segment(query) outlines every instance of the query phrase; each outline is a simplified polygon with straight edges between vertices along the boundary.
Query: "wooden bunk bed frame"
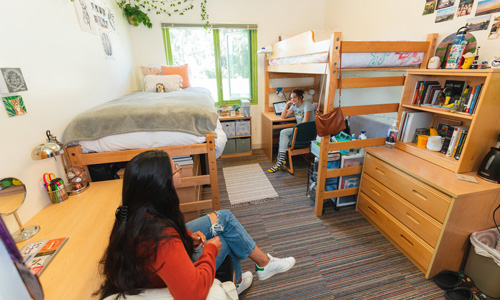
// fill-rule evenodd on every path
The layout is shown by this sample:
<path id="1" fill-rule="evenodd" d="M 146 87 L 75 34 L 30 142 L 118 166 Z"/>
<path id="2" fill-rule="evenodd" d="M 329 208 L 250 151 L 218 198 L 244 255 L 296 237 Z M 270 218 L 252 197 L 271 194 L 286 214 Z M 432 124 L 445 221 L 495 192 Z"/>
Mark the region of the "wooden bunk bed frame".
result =
<path id="1" fill-rule="evenodd" d="M 287 78 L 314 77 L 314 84 L 310 87 L 303 87 L 283 88 L 284 91 L 289 92 L 296 88 L 308 89 L 313 88 L 318 91 L 320 87 L 320 76 L 325 74 L 325 67 L 329 75 L 325 83 L 326 87 L 325 102 L 323 106 L 323 114 L 334 110 L 335 92 L 339 86 L 339 69 L 340 48 L 342 53 L 379 52 L 425 52 L 420 67 L 362 68 L 352 69 L 341 68 L 342 71 L 379 71 L 404 70 L 414 68 L 425 68 L 430 57 L 433 56 L 437 41 L 438 33 L 428 34 L 426 41 L 366 41 L 342 41 L 340 31 L 332 34 L 330 40 L 314 42 L 314 32 L 309 31 L 297 36 L 275 43 L 271 54 L 266 55 L 265 70 L 265 78 L 266 88 L 265 105 L 266 111 L 273 111 L 269 104 L 269 93 L 276 93 L 276 88 L 270 88 L 269 79 Z M 314 213 L 318 216 L 322 215 L 324 199 L 354 195 L 358 195 L 358 187 L 325 191 L 325 182 L 327 178 L 351 175 L 361 174 L 362 166 L 327 170 L 328 152 L 367 147 L 380 146 L 385 144 L 385 137 L 351 141 L 331 143 L 329 136 L 321 138 Z M 382 77 L 354 78 L 342 78 L 342 89 L 376 87 L 403 86 L 405 81 L 405 76 L 386 76 Z M 358 115 L 365 115 L 398 112 L 399 103 L 392 104 L 379 104 L 355 106 L 341 106 L 343 116 L 348 117 Z M 328 52 L 328 62 L 286 65 L 275 65 L 269 66 L 269 60 L 273 59 L 319 53 Z M 322 101 L 315 98 L 312 101 Z"/>
<path id="2" fill-rule="evenodd" d="M 68 147 L 66 149 L 71 165 L 81 167 L 87 170 L 88 165 L 108 163 L 129 161 L 138 154 L 150 150 L 162 150 L 168 153 L 172 157 L 188 155 L 193 155 L 206 154 L 208 163 L 208 175 L 198 175 L 181 178 L 181 184 L 179 188 L 198 187 L 205 185 L 211 185 L 211 195 L 212 199 L 206 200 L 199 200 L 181 203 L 180 208 L 183 213 L 197 212 L 204 209 L 220 210 L 220 204 L 217 167 L 214 138 L 214 134 L 206 134 L 206 143 L 197 144 L 173 146 L 143 149 L 118 151 L 95 153 L 83 153 L 81 146 L 79 145 Z"/>

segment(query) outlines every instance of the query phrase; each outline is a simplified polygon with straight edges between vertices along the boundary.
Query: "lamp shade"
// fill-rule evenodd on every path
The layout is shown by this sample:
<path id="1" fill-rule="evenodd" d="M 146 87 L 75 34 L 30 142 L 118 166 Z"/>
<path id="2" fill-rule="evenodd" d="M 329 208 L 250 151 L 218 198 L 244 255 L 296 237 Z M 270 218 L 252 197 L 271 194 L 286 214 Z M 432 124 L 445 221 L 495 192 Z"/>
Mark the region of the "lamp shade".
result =
<path id="1" fill-rule="evenodd" d="M 36 160 L 40 160 L 54 157 L 63 153 L 63 149 L 60 144 L 55 143 L 57 142 L 50 141 L 45 143 L 40 144 L 33 149 L 32 154 L 32 159 Z"/>
<path id="2" fill-rule="evenodd" d="M 56 137 L 51 135 L 49 130 L 46 131 L 47 138 L 47 142 L 37 145 L 32 151 L 32 160 L 40 160 L 44 159 L 51 158 L 64 153 L 64 149 L 62 144 L 58 141 L 57 141 Z"/>

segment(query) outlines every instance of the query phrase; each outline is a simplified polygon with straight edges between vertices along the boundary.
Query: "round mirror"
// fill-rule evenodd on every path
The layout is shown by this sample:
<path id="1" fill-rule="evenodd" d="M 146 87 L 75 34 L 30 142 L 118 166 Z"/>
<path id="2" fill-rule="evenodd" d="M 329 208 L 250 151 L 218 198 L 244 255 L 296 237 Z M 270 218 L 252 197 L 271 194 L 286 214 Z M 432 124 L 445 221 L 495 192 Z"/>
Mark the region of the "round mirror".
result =
<path id="1" fill-rule="evenodd" d="M 39 231 L 40 227 L 36 225 L 29 226 L 23 228 L 22 224 L 17 214 L 17 211 L 24 201 L 26 197 L 26 187 L 19 179 L 11 177 L 0 179 L 0 215 L 9 215 L 14 214 L 16 220 L 19 226 L 20 230 L 19 230 L 12 234 L 13 238 L 17 242 L 23 241 L 33 236 Z"/>
<path id="2" fill-rule="evenodd" d="M 18 208 L 23 204 L 26 194 L 26 188 L 24 184 L 19 180 L 15 178 L 10 177 L 8 178 L 4 178 L 0 180 L 0 214 L 5 215 L 9 215 L 17 211 Z"/>

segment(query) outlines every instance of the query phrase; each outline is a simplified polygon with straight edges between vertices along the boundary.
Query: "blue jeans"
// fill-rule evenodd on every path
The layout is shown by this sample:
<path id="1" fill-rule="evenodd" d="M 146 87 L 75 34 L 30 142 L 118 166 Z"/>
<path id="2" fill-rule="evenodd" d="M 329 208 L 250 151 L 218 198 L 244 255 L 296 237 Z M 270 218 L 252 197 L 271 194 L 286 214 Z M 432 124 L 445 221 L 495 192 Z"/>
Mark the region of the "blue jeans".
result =
<path id="1" fill-rule="evenodd" d="M 255 248 L 256 244 L 236 218 L 230 211 L 226 210 L 215 211 L 217 218 L 217 222 L 213 226 L 208 215 L 201 217 L 187 223 L 186 225 L 187 229 L 193 232 L 201 231 L 206 237 L 209 240 L 218 235 L 222 243 L 220 252 L 216 258 L 216 268 L 218 269 L 227 255 L 230 255 L 235 273 L 235 277 L 237 282 L 240 280 L 242 272 L 241 265 L 241 260 L 246 259 Z M 196 262 L 201 254 L 201 249 L 197 249 L 197 250 L 191 259 Z"/>
<path id="2" fill-rule="evenodd" d="M 293 128 L 285 128 L 280 131 L 279 146 L 279 151 L 287 151 L 288 149 L 289 142 L 291 141 L 293 133 Z"/>

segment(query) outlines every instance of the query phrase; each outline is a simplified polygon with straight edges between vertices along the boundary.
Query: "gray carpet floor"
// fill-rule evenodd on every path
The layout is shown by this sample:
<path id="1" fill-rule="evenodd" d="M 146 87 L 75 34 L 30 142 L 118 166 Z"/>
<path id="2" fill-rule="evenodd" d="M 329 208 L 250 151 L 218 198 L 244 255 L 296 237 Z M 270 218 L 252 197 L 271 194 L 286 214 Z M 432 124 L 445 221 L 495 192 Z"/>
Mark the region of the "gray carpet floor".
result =
<path id="1" fill-rule="evenodd" d="M 254 274 L 254 283 L 249 289 L 240 295 L 240 299 L 429 299 L 443 299 L 444 292 L 431 280 L 425 279 L 423 273 L 413 264 L 351 206 L 335 211 L 331 202 L 325 200 L 325 210 L 323 216 L 315 217 L 313 210 L 313 201 L 306 196 L 307 180 L 307 161 L 301 157 L 293 158 L 297 169 L 295 176 L 283 171 L 273 174 L 265 172 L 280 197 L 263 203 L 231 208 L 227 195 L 222 171 L 223 167 L 257 163 L 265 170 L 272 166 L 261 150 L 255 150 L 252 156 L 218 160 L 221 208 L 231 210 L 243 225 L 263 251 L 277 257 L 294 256 L 297 261 L 295 267 L 289 271 L 260 282 Z M 243 263 L 243 271 L 250 270 L 255 274 L 253 261 L 246 259 Z"/>

